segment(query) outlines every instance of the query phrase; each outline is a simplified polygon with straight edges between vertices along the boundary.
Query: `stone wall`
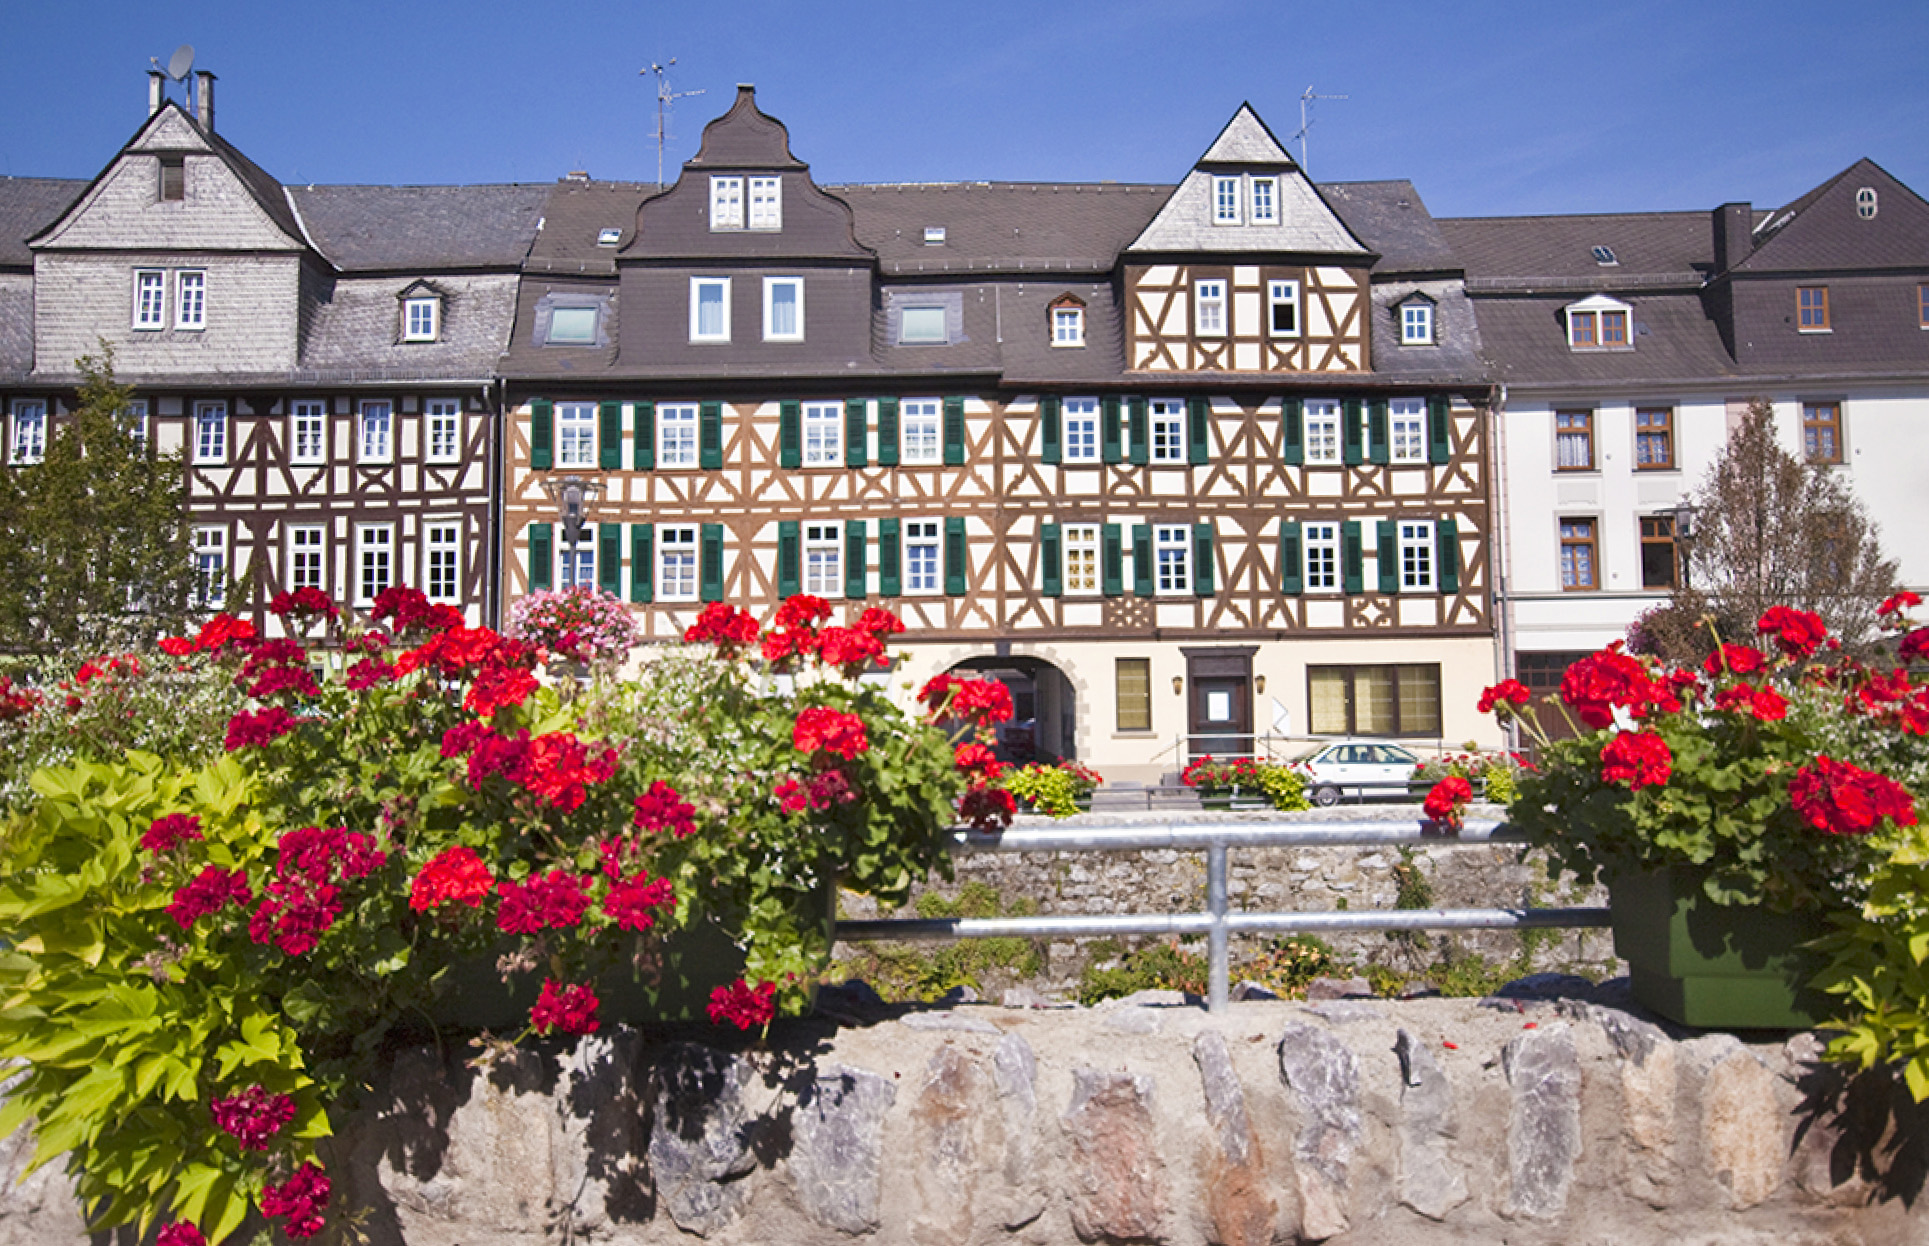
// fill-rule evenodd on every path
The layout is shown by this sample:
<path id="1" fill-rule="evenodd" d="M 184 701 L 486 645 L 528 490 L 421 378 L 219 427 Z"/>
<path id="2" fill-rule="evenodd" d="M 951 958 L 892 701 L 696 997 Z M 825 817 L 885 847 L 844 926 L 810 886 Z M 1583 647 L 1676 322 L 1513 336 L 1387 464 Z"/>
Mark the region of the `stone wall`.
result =
<path id="1" fill-rule="evenodd" d="M 1921 1207 L 1926 1118 L 1889 1079 L 1851 1084 L 1817 1062 L 1813 1036 L 1764 1043 L 1664 1029 L 1625 1004 L 1616 991 L 1572 984 L 1569 998 L 1237 1003 L 1221 1017 L 1158 995 L 1087 1010 L 974 1006 L 949 1011 L 866 1008 L 854 992 L 824 1001 L 828 1016 L 776 1026 L 768 1048 L 741 1048 L 718 1030 L 606 1031 L 578 1044 L 510 1054 L 472 1068 L 467 1050 L 403 1052 L 367 1107 L 333 1140 L 334 1216 L 372 1246 L 533 1246 L 537 1243 L 918 1244 L 1125 1242 L 1194 1246 L 1325 1241 L 1337 1246 L 1604 1246 L 1631 1243 L 1871 1246 L 1929 1242 L 1929 1210 Z M 48 1175 L 14 1186 L 26 1150 L 18 1137 L 0 1145 L 0 1246 L 80 1246 L 87 1240 L 61 1180 Z"/>

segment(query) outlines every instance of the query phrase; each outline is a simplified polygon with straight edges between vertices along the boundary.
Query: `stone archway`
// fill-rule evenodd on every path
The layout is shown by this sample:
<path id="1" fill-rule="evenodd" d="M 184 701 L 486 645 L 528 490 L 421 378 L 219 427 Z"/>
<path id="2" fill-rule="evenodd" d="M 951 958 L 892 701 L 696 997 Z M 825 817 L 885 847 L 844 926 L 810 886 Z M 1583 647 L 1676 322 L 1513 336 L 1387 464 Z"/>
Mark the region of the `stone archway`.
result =
<path id="1" fill-rule="evenodd" d="M 1071 681 L 1059 667 L 1044 658 L 1014 655 L 1005 656 L 987 655 L 958 661 L 949 669 L 1000 680 L 1011 693 L 1014 711 L 1012 722 L 1000 730 L 999 749 L 1001 759 L 1020 764 L 1035 760 L 1048 762 L 1076 757 L 1077 696 Z"/>

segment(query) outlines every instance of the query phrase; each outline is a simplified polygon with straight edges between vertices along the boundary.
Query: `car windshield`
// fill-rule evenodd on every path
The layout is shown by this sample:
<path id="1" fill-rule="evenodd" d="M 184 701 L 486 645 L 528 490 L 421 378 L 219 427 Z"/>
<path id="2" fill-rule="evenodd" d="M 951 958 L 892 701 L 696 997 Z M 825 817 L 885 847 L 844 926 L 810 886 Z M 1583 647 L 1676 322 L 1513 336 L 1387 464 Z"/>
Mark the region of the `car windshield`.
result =
<path id="1" fill-rule="evenodd" d="M 1320 745 L 1306 751 L 1293 759 L 1294 763 L 1310 763 L 1319 757 L 1330 746 Z"/>

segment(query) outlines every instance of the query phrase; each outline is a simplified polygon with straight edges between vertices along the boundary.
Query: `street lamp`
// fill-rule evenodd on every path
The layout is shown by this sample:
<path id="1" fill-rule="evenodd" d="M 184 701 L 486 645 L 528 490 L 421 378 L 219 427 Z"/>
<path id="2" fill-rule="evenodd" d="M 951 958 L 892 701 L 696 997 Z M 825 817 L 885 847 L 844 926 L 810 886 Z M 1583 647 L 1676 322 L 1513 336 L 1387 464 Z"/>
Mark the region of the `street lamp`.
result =
<path id="1" fill-rule="evenodd" d="M 1676 504 L 1672 511 L 1673 536 L 1680 557 L 1681 585 L 1684 592 L 1691 588 L 1690 571 L 1690 548 L 1695 538 L 1695 524 L 1697 509 L 1692 503 L 1684 500 Z"/>
<path id="2" fill-rule="evenodd" d="M 544 491 L 561 506 L 561 519 L 566 549 L 565 573 L 563 587 L 572 587 L 578 583 L 579 565 L 577 551 L 583 529 L 588 505 L 600 491 L 602 482 L 573 475 L 560 478 L 548 477 L 543 478 Z"/>

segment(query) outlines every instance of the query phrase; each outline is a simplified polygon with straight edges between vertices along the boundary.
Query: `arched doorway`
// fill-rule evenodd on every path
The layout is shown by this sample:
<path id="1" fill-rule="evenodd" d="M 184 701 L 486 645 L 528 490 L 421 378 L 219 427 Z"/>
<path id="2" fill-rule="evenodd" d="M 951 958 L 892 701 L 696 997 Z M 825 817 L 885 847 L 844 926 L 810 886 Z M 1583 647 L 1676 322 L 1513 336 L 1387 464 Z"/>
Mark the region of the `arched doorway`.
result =
<path id="1" fill-rule="evenodd" d="M 1012 697 L 1014 718 L 1000 729 L 998 751 L 1001 759 L 1021 765 L 1034 760 L 1048 762 L 1076 757 L 1076 693 L 1070 681 L 1058 667 L 1044 659 L 1026 656 L 983 656 L 955 663 L 951 671 L 968 671 L 981 677 L 994 678 L 1005 685 Z"/>

